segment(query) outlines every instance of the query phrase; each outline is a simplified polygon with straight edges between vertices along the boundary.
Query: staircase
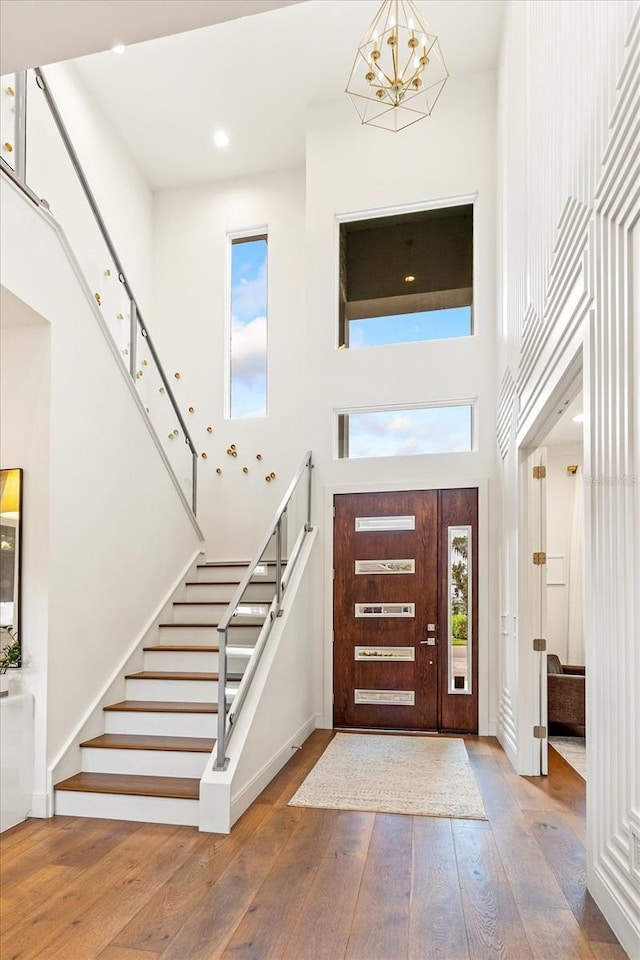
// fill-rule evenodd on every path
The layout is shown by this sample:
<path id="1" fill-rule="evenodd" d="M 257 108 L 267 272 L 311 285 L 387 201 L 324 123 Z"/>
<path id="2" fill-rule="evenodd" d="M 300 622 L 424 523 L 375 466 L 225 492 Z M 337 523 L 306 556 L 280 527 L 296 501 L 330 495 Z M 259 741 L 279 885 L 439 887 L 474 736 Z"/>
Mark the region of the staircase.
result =
<path id="1" fill-rule="evenodd" d="M 159 624 L 157 642 L 143 648 L 143 671 L 125 675 L 125 700 L 104 707 L 105 733 L 80 744 L 83 771 L 55 785 L 55 814 L 131 820 L 198 826 L 199 783 L 214 745 L 219 704 L 217 626 L 249 564 L 243 562 L 200 563 L 194 580 L 186 581 L 183 599 L 174 602 L 172 620 Z M 275 594 L 275 565 L 263 562 L 257 568 L 229 633 L 226 704 L 234 697 Z"/>

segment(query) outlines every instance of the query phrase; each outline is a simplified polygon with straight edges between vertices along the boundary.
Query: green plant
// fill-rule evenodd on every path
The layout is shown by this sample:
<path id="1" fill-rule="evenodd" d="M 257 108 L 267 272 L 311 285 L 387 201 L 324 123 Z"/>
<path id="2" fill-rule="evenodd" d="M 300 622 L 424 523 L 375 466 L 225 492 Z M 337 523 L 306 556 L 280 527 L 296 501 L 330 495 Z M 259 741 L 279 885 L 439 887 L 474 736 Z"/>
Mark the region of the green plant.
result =
<path id="1" fill-rule="evenodd" d="M 17 634 L 9 627 L 1 627 L 2 633 L 8 635 L 10 641 L 2 647 L 0 654 L 0 674 L 5 674 L 10 666 L 19 664 L 21 657 L 21 649 Z"/>
<path id="2" fill-rule="evenodd" d="M 467 615 L 460 613 L 454 613 L 452 617 L 452 635 L 457 640 L 466 642 L 468 638 L 468 632 Z"/>

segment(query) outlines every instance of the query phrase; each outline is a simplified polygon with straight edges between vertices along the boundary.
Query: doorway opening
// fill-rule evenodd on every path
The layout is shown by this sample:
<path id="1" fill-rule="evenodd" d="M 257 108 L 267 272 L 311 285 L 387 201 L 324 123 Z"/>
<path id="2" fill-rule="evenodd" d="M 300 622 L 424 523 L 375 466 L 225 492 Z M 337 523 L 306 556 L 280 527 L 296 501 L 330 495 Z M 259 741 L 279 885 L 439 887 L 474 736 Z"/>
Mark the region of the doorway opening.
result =
<path id="1" fill-rule="evenodd" d="M 584 485 L 583 392 L 575 388 L 555 407 L 553 419 L 539 435 L 538 445 L 528 451 L 524 461 L 527 487 L 526 506 L 528 519 L 523 581 L 526 591 L 527 632 L 533 637 L 534 650 L 539 651 L 538 724 L 535 728 L 540 744 L 540 774 L 548 773 L 548 747 L 555 749 L 586 780 L 586 737 L 584 610 L 584 546 L 585 534 Z"/>
<path id="2" fill-rule="evenodd" d="M 478 489 L 472 488 L 451 489 L 344 494 L 334 496 L 334 726 L 375 729 L 478 733 Z"/>

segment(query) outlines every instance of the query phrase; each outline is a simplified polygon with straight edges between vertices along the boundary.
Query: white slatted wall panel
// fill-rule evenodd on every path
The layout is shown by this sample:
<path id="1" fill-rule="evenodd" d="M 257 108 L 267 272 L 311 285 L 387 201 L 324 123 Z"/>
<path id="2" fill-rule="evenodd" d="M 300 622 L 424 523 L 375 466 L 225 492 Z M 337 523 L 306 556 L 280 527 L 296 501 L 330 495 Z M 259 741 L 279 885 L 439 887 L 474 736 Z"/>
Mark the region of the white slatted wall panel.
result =
<path id="1" fill-rule="evenodd" d="M 510 4 L 501 72 L 502 226 L 504 375 L 496 430 L 503 464 L 503 547 L 500 717 L 504 745 L 514 744 L 515 676 L 519 645 L 515 623 L 517 591 L 505 568 L 513 564 L 518 521 L 515 432 L 506 429 L 512 371 L 516 371 L 516 414 L 522 424 L 546 392 L 545 378 L 554 364 L 561 367 L 569 340 L 586 332 L 586 409 L 590 409 L 584 474 L 618 479 L 587 486 L 587 512 L 591 533 L 586 552 L 587 573 L 589 786 L 588 797 L 590 887 L 607 911 L 631 956 L 640 956 L 640 869 L 635 877 L 631 855 L 633 823 L 640 832 L 640 609 L 639 396 L 640 355 L 637 292 L 640 288 L 640 227 L 633 225 L 638 217 L 640 87 L 638 4 L 635 0 L 519 0 Z"/>

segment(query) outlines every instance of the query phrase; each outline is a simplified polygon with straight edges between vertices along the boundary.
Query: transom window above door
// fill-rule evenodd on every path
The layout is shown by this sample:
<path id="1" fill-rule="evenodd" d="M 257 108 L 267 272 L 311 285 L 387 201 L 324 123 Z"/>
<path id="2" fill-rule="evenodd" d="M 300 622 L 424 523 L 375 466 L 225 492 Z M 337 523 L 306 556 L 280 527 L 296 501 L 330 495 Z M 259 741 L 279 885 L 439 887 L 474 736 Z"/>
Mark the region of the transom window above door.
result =
<path id="1" fill-rule="evenodd" d="M 473 204 L 457 206 L 345 223 L 340 226 L 339 347 L 353 349 L 376 346 L 471 336 L 473 331 Z"/>

